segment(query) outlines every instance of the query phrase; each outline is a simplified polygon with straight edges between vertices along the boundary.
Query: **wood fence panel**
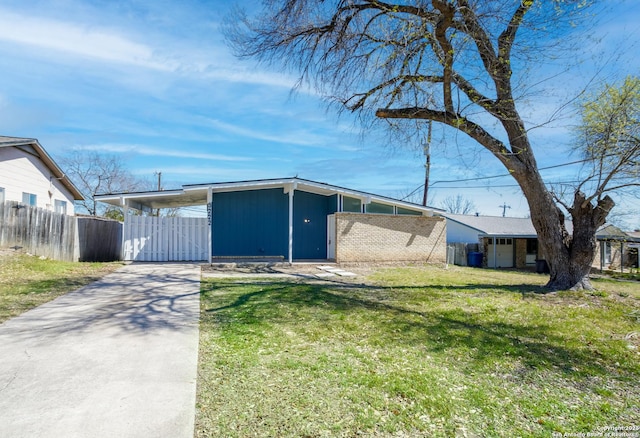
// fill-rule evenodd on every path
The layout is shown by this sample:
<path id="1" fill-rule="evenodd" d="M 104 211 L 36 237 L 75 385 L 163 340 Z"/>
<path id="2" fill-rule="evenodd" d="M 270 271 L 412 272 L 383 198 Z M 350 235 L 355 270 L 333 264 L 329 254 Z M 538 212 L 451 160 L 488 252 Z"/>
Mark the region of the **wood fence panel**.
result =
<path id="1" fill-rule="evenodd" d="M 116 221 L 109 221 L 92 218 L 79 218 L 31 206 L 26 206 L 16 202 L 10 201 L 0 204 L 0 247 L 13 247 L 35 255 L 65 261 L 112 261 L 121 259 L 121 247 L 122 225 Z M 82 233 L 76 232 L 79 223 L 83 224 Z M 79 248 L 79 256 L 75 251 Z"/>
<path id="2" fill-rule="evenodd" d="M 84 262 L 102 262 L 120 260 L 121 258 L 123 227 L 122 223 L 117 221 L 100 218 L 90 217 L 77 217 L 78 239 L 78 253 L 79 261 Z"/>
<path id="3" fill-rule="evenodd" d="M 14 247 L 35 255 L 66 261 L 74 261 L 75 233 L 75 217 L 57 213 L 32 206 L 27 206 L 10 201 L 0 205 L 0 246 L 7 247 Z"/>

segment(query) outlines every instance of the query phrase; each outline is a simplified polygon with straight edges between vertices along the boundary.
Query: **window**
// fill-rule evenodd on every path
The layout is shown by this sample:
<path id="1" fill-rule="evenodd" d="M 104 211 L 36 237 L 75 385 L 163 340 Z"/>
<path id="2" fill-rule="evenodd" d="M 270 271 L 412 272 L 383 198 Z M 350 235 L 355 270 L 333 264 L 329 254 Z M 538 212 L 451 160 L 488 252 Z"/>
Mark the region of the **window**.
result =
<path id="1" fill-rule="evenodd" d="M 374 202 L 370 202 L 372 203 L 366 205 L 366 213 L 390 214 L 394 214 L 394 207 L 391 205 L 382 204 Z"/>
<path id="2" fill-rule="evenodd" d="M 526 253 L 529 254 L 536 254 L 537 256 L 538 250 L 538 243 L 537 239 L 527 239 L 526 242 Z"/>
<path id="3" fill-rule="evenodd" d="M 55 206 L 55 212 L 57 213 L 66 214 L 67 212 L 67 202 L 65 201 L 57 200 L 56 199 L 54 204 Z"/>
<path id="4" fill-rule="evenodd" d="M 362 212 L 361 207 L 361 203 L 360 199 L 343 196 L 343 202 L 342 211 L 345 212 L 351 212 L 360 213 Z"/>
<path id="5" fill-rule="evenodd" d="M 513 241 L 513 239 L 509 238 L 496 238 L 496 245 L 512 245 Z M 493 239 L 492 238 L 488 238 L 488 243 L 491 244 L 493 243 Z"/>
<path id="6" fill-rule="evenodd" d="M 411 215 L 422 216 L 422 212 L 405 208 L 401 207 L 397 207 L 397 214 L 400 215 Z"/>
<path id="7" fill-rule="evenodd" d="M 34 194 L 23 192 L 22 197 L 22 203 L 28 205 L 33 206 L 37 206 L 37 196 Z"/>
<path id="8" fill-rule="evenodd" d="M 608 242 L 603 242 L 602 248 L 603 250 L 602 257 L 602 261 L 606 264 L 611 263 L 611 256 L 612 252 L 611 247 L 611 242 L 606 241 Z"/>
<path id="9" fill-rule="evenodd" d="M 5 199 L 5 189 L 1 187 L 0 188 L 0 204 L 4 203 Z"/>

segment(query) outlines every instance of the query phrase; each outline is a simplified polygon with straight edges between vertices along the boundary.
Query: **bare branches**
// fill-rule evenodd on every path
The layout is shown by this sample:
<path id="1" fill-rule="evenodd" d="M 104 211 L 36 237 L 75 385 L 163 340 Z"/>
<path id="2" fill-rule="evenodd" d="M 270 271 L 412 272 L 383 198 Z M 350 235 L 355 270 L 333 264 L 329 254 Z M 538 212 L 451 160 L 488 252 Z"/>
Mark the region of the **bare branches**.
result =
<path id="1" fill-rule="evenodd" d="M 465 133 L 489 150 L 507 166 L 511 165 L 510 152 L 503 143 L 494 137 L 480 125 L 466 118 L 450 112 L 433 110 L 426 108 L 412 107 L 414 108 L 390 109 L 377 109 L 376 116 L 383 118 L 424 119 L 439 122 L 455 128 Z"/>
<path id="2" fill-rule="evenodd" d="M 84 197 L 84 201 L 75 201 L 91 215 L 95 216 L 104 212 L 94 197 L 99 194 L 136 191 L 146 188 L 147 183 L 134 177 L 125 167 L 120 157 L 89 151 L 74 151 L 62 157 L 61 162 L 66 174 L 75 181 Z"/>
<path id="3" fill-rule="evenodd" d="M 581 285 L 593 255 L 594 225 L 605 219 L 614 202 L 605 193 L 616 186 L 619 175 L 638 175 L 639 151 L 630 146 L 640 135 L 636 130 L 625 135 L 593 136 L 592 145 L 610 144 L 603 153 L 599 146 L 590 151 L 595 166 L 575 192 L 566 194 L 573 204 L 560 194 L 548 190 L 537 166 L 533 148 L 514 94 L 513 72 L 515 59 L 519 68 L 536 67 L 535 61 L 544 61 L 557 52 L 559 39 L 549 38 L 549 32 L 564 36 L 573 30 L 571 18 L 580 15 L 592 1 L 478 0 L 422 0 L 389 2 L 381 0 L 269 0 L 264 13 L 253 19 L 240 15 L 242 26 L 234 24 L 228 38 L 238 54 L 282 66 L 299 74 L 299 82 L 312 84 L 328 99 L 348 111 L 374 115 L 381 120 L 401 119 L 435 121 L 466 134 L 496 156 L 518 183 L 528 201 L 532 219 L 545 254 L 551 258 L 552 276 L 550 287 Z M 568 237 L 563 216 L 558 204 L 573 212 L 575 240 Z M 589 188 L 591 195 L 584 195 L 581 190 Z M 528 91 L 536 87 L 527 81 Z M 612 152 L 616 159 L 604 159 Z"/>

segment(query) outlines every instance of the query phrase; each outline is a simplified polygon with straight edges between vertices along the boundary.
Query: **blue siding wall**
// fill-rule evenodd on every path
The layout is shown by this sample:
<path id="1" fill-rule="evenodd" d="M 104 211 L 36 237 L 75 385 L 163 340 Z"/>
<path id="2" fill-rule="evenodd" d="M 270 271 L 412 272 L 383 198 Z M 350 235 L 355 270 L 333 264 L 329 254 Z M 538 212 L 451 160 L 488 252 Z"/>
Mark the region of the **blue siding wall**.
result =
<path id="1" fill-rule="evenodd" d="M 220 193 L 215 193 L 213 199 L 213 218 L 212 222 L 213 256 L 288 256 L 288 195 L 284 193 L 282 189 L 266 189 L 260 190 Z"/>
<path id="2" fill-rule="evenodd" d="M 335 213 L 337 209 L 337 196 L 324 196 L 300 191 L 296 191 L 294 195 L 294 240 L 293 255 L 294 259 L 326 259 L 327 255 L 327 215 Z"/>

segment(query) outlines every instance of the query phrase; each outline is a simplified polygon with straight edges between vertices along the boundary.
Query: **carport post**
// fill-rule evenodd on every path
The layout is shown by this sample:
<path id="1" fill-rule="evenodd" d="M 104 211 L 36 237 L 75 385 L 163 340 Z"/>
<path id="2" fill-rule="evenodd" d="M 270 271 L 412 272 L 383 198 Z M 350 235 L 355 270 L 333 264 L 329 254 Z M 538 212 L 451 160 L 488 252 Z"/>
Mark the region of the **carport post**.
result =
<path id="1" fill-rule="evenodd" d="M 493 237 L 493 252 L 494 264 L 493 268 L 496 269 L 497 269 L 497 238 L 495 237 Z"/>
<path id="2" fill-rule="evenodd" d="M 213 247 L 212 242 L 212 218 L 213 214 L 212 195 L 212 188 L 210 185 L 207 190 L 207 202 L 208 224 L 208 259 L 209 263 L 212 263 L 212 251 Z"/>
<path id="3" fill-rule="evenodd" d="M 288 193 L 289 207 L 289 216 L 288 220 L 289 224 L 288 243 L 288 260 L 289 264 L 292 264 L 293 254 L 293 201 L 294 191 L 297 187 L 297 183 L 294 182 L 289 189 Z"/>
<path id="4" fill-rule="evenodd" d="M 125 247 L 126 237 L 128 234 L 128 228 L 130 225 L 130 220 L 128 220 L 129 213 L 128 210 L 128 205 L 124 196 L 120 196 L 120 203 L 123 209 L 123 229 L 121 243 L 121 258 L 124 262 L 125 258 Z"/>

